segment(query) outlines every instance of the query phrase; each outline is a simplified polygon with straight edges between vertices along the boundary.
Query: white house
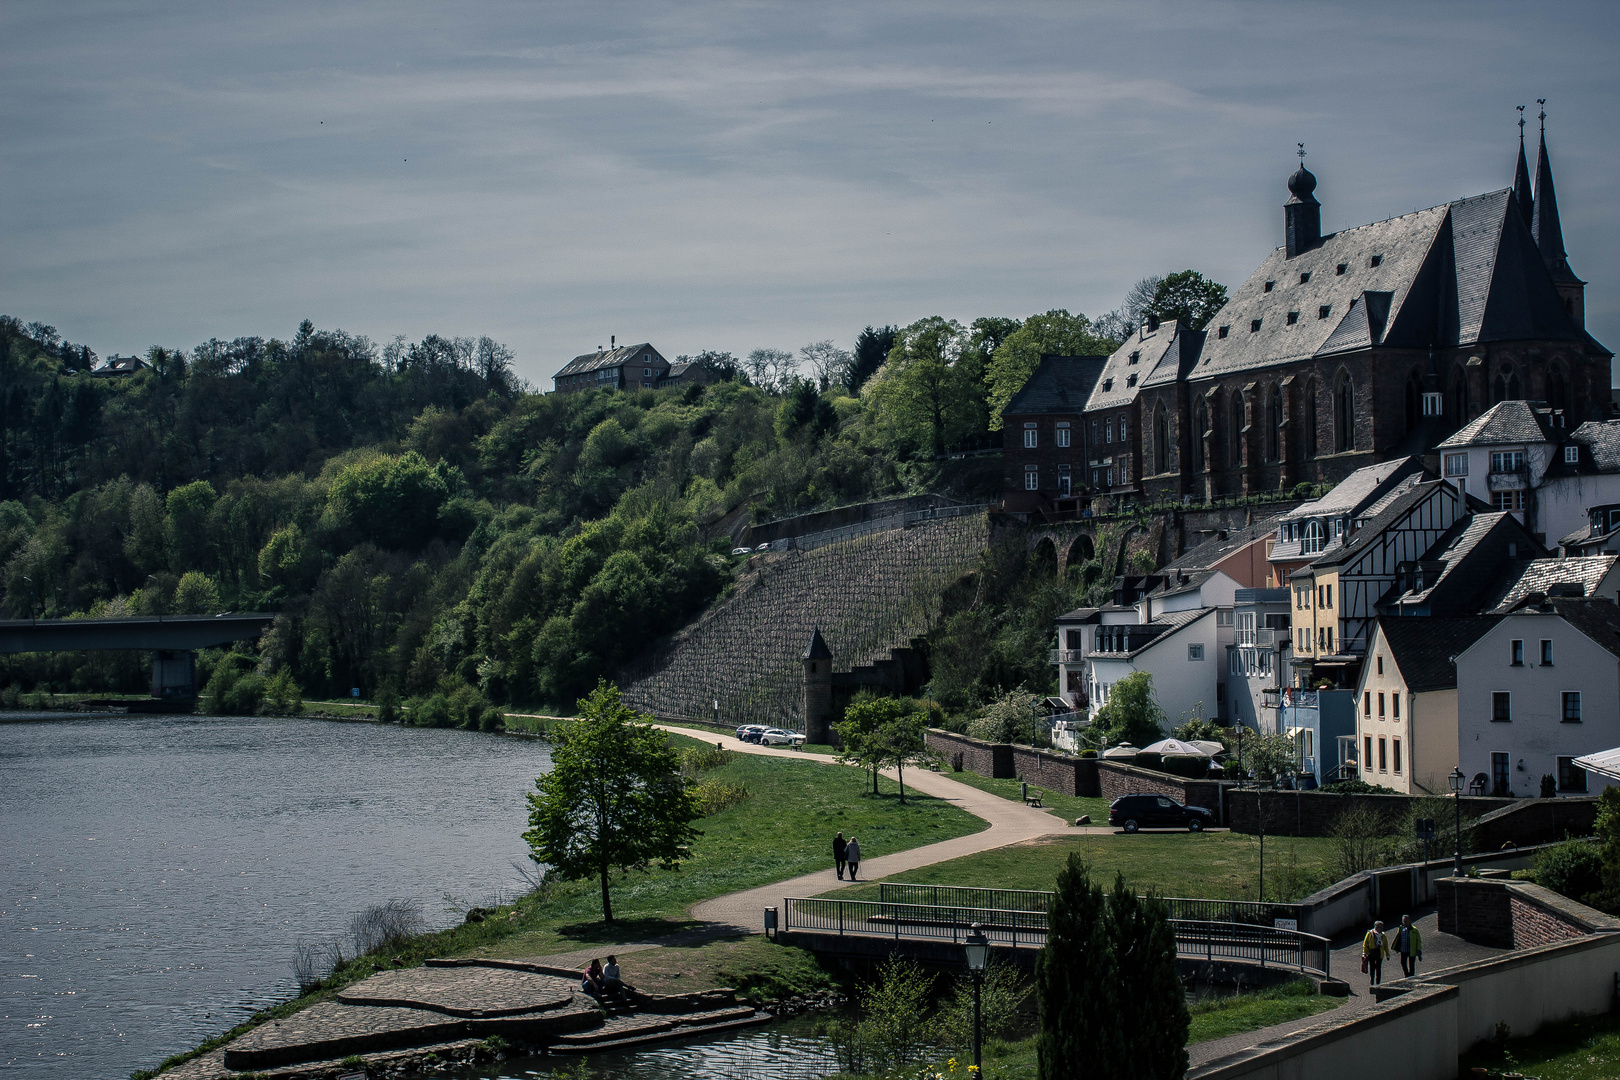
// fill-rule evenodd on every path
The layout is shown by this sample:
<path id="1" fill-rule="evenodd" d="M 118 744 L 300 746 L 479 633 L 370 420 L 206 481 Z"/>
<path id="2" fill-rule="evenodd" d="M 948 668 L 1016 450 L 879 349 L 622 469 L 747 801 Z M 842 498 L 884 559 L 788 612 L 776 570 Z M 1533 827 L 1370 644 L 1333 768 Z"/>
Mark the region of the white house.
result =
<path id="1" fill-rule="evenodd" d="M 1573 758 L 1620 745 L 1620 607 L 1607 600 L 1548 597 L 1533 592 L 1456 657 L 1459 764 L 1472 785 L 1490 792 L 1526 797 L 1539 795 L 1542 775 L 1554 775 L 1560 793 L 1581 794 L 1608 783 L 1573 766 Z"/>
<path id="2" fill-rule="evenodd" d="M 1097 626 L 1093 651 L 1088 656 L 1092 674 L 1091 696 L 1092 712 L 1106 704 L 1113 685 L 1138 670 L 1152 674 L 1155 698 L 1172 725 L 1200 710 L 1206 718 L 1215 716 L 1218 686 L 1221 680 L 1222 657 L 1219 650 L 1215 608 L 1204 608 L 1165 615 L 1155 622 Z"/>
<path id="3" fill-rule="evenodd" d="M 1244 726 L 1263 733 L 1279 732 L 1280 690 L 1291 682 L 1288 657 L 1291 644 L 1290 613 L 1291 593 L 1287 588 L 1240 589 L 1235 594 L 1233 642 L 1226 650 L 1227 661 L 1224 717 L 1231 726 Z"/>

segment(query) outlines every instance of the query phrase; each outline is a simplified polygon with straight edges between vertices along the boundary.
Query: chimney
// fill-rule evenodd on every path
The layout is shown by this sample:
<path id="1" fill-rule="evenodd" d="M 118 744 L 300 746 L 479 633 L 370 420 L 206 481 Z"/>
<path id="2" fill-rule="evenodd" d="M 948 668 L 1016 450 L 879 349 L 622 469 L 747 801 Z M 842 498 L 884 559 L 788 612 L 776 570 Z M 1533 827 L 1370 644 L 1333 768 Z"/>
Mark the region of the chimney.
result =
<path id="1" fill-rule="evenodd" d="M 616 338 L 614 335 L 610 335 L 610 349 L 616 348 Z"/>

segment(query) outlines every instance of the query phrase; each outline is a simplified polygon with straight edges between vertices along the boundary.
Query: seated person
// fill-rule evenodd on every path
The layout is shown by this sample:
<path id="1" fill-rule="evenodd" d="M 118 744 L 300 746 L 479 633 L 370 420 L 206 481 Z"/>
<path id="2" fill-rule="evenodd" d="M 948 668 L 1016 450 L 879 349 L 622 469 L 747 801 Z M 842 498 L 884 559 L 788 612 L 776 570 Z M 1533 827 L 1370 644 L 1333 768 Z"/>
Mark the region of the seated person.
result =
<path id="1" fill-rule="evenodd" d="M 582 974 L 580 986 L 581 991 L 594 999 L 601 1000 L 604 994 L 603 971 L 599 960 L 593 959 L 588 967 Z"/>
<path id="2" fill-rule="evenodd" d="M 607 963 L 602 973 L 602 982 L 605 994 L 612 996 L 621 1001 L 628 1001 L 628 987 L 623 983 L 619 966 L 614 955 L 610 955 L 607 959 Z"/>

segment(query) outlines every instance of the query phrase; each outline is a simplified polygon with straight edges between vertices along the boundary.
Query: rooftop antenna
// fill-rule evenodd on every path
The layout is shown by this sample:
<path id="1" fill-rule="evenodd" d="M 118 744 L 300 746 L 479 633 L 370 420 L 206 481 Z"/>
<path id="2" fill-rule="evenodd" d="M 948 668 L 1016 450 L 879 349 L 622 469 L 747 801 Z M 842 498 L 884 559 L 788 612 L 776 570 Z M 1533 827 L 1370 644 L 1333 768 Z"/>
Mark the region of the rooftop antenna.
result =
<path id="1" fill-rule="evenodd" d="M 1547 99 L 1537 99 L 1538 106 L 1541 107 L 1538 118 L 1540 122 L 1541 133 L 1544 137 L 1545 129 L 1545 121 L 1546 115 L 1544 107 Z"/>

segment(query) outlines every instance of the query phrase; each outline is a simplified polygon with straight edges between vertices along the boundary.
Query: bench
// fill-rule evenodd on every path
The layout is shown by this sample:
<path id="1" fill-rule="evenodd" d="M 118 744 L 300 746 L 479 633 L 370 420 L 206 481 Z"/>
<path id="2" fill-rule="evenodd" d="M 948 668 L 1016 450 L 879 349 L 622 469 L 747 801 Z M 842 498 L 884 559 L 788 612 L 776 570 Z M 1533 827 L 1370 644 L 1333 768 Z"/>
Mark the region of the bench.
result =
<path id="1" fill-rule="evenodd" d="M 1043 791 L 1036 789 L 1030 789 L 1024 796 L 1023 800 L 1026 806 L 1037 808 L 1044 808 L 1042 803 Z"/>

